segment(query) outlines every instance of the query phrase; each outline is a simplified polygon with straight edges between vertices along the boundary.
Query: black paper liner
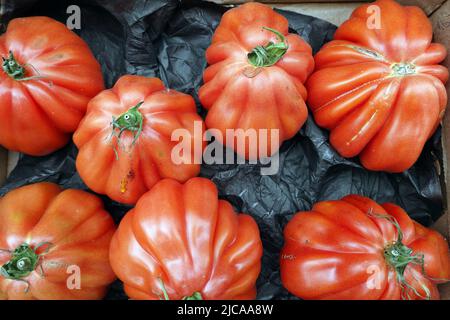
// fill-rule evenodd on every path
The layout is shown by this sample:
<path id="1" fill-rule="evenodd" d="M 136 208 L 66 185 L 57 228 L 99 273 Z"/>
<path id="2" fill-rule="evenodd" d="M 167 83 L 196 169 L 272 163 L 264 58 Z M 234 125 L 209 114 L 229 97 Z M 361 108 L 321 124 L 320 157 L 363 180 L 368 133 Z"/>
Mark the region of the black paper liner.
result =
<path id="1" fill-rule="evenodd" d="M 366 171 L 356 159 L 343 159 L 329 144 L 327 131 L 319 128 L 310 116 L 305 124 L 295 137 L 282 144 L 280 151 L 280 171 L 274 176 L 261 176 L 259 164 L 213 165 L 202 165 L 201 176 L 209 178 L 218 186 L 220 197 L 231 202 L 237 210 L 252 215 L 258 223 L 264 247 L 262 271 L 257 283 L 259 299 L 295 299 L 281 285 L 279 273 L 279 253 L 283 243 L 283 227 L 296 211 L 309 210 L 314 203 L 321 200 L 337 199 L 352 193 L 368 196 L 379 202 L 393 202 L 404 208 L 414 219 L 427 226 L 436 221 L 443 211 L 443 199 L 439 172 L 442 163 L 441 134 L 439 129 L 426 145 L 419 160 L 411 169 L 400 174 Z M 69 15 L 66 11 L 69 5 L 78 5 L 81 9 L 81 29 L 75 31 L 87 42 L 102 66 L 106 86 L 111 87 L 120 76 L 128 73 L 161 78 L 168 87 L 193 95 L 197 103 L 199 113 L 204 117 L 205 113 L 198 101 L 197 93 L 202 81 L 202 73 L 206 65 L 204 54 L 213 33 L 227 7 L 200 1 L 153 0 L 149 1 L 128 0 L 64 1 L 15 0 L 6 2 L 1 25 L 3 32 L 8 21 L 14 17 L 44 15 L 65 22 Z M 20 186 L 41 181 L 57 182 L 65 188 L 88 189 L 81 180 L 75 169 L 76 148 L 72 143 L 62 149 L 44 157 L 34 157 L 21 155 L 18 163 L 0 190 L 0 195 Z M 315 54 L 324 43 L 331 40 L 336 27 L 328 22 L 312 17 L 287 11 L 276 10 L 288 19 L 291 31 L 300 34 L 312 47 Z M 117 223 L 130 208 L 101 196 L 107 209 Z M 127 299 L 119 280 L 111 286 L 106 299 Z"/>

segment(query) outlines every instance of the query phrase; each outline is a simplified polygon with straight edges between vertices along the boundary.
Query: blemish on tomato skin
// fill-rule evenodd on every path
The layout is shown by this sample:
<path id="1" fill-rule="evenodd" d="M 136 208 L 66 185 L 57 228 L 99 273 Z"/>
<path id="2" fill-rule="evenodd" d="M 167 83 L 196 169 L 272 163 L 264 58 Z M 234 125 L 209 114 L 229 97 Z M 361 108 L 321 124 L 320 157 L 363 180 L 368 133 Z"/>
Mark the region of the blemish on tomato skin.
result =
<path id="1" fill-rule="evenodd" d="M 57 54 L 50 56 L 47 60 L 47 62 L 57 62 L 63 59 L 66 56 L 62 53 L 57 53 Z"/>
<path id="2" fill-rule="evenodd" d="M 121 193 L 125 193 L 127 190 L 128 179 L 125 177 L 126 178 L 122 178 L 120 185 L 120 191 Z"/>
<path id="3" fill-rule="evenodd" d="M 30 44 L 30 47 L 33 49 L 38 50 L 44 47 L 47 43 L 48 42 L 46 38 L 44 37 L 38 37 L 34 42 Z"/>
<path id="4" fill-rule="evenodd" d="M 283 254 L 281 257 L 281 259 L 286 260 L 295 260 L 295 258 L 296 258 L 294 254 Z"/>
<path id="5" fill-rule="evenodd" d="M 132 169 L 128 172 L 127 177 L 128 180 L 133 180 L 135 176 L 134 170 Z"/>
<path id="6" fill-rule="evenodd" d="M 128 182 L 133 180 L 135 178 L 135 174 L 133 169 L 130 169 L 126 177 L 122 178 L 120 184 L 120 191 L 121 193 L 125 193 L 127 190 Z"/>

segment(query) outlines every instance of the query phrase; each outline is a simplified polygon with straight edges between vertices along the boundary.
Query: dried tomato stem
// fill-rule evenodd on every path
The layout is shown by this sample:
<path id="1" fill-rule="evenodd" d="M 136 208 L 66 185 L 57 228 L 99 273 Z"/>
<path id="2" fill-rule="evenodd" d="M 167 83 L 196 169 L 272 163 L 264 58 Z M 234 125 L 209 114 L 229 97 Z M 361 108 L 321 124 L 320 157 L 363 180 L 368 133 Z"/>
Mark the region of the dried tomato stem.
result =
<path id="1" fill-rule="evenodd" d="M 411 63 L 403 62 L 401 63 L 394 63 L 390 66 L 392 70 L 392 76 L 399 77 L 401 77 L 415 74 L 417 73 L 416 66 Z"/>

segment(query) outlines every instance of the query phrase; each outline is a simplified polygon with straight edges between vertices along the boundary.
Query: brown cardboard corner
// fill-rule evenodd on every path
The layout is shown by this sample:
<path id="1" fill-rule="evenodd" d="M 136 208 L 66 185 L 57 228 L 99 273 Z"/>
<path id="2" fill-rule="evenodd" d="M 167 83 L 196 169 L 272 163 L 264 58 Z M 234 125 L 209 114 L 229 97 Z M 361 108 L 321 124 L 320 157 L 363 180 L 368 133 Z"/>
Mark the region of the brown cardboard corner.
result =
<path id="1" fill-rule="evenodd" d="M 269 5 L 280 9 L 292 11 L 299 13 L 316 17 L 330 22 L 336 25 L 340 25 L 346 20 L 347 20 L 355 8 L 356 8 L 364 2 L 353 2 L 331 3 L 275 3 L 275 1 L 271 1 L 274 3 L 266 3 Z"/>
<path id="2" fill-rule="evenodd" d="M 359 2 L 372 2 L 372 0 L 313 0 L 259 0 L 256 2 L 260 2 L 270 4 L 277 4 L 277 8 L 279 4 L 299 4 L 308 5 L 317 4 L 315 5 L 322 4 L 333 5 L 344 4 L 348 5 L 352 3 Z M 411 5 L 418 6 L 421 8 L 429 15 L 438 9 L 446 0 L 398 0 L 396 1 L 404 5 Z M 220 4 L 239 4 L 247 2 L 255 2 L 252 0 L 207 0 L 213 2 Z"/>
<path id="3" fill-rule="evenodd" d="M 443 44 L 450 52 L 450 1 L 445 1 L 430 17 L 433 26 L 434 36 L 434 41 Z M 450 171 L 448 167 L 450 156 L 450 112 L 447 112 L 442 123 L 442 141 L 444 153 L 444 163 L 445 183 L 447 187 L 450 180 Z M 450 220 L 447 213 L 447 223 L 446 234 L 449 239 L 450 234 Z M 444 65 L 450 68 L 450 59 L 448 56 L 444 62 Z M 446 199 L 446 203 L 450 205 L 450 194 L 447 189 Z M 450 84 L 449 81 L 446 85 L 448 97 L 450 95 Z"/>
<path id="4" fill-rule="evenodd" d="M 397 2 L 402 3 L 400 4 L 407 5 L 418 6 L 423 9 L 426 13 L 428 15 L 432 14 L 434 12 L 440 8 L 447 0 L 397 0 Z"/>
<path id="5" fill-rule="evenodd" d="M 434 41 L 443 44 L 450 52 L 450 1 L 447 0 L 442 3 L 433 13 L 430 18 L 433 25 L 434 37 Z M 442 122 L 442 139 L 444 164 L 445 186 L 449 186 L 450 178 L 449 162 L 450 158 L 450 119 L 449 104 L 447 107 L 447 112 Z M 449 241 L 450 237 L 450 219 L 448 211 L 448 207 L 450 204 L 450 193 L 448 188 L 446 188 L 446 193 L 447 213 L 434 225 L 435 229 L 442 233 Z M 450 300 L 450 283 L 448 283 L 439 287 L 441 298 L 446 300 Z M 444 63 L 444 65 L 450 68 L 450 59 L 448 56 Z M 450 85 L 448 81 L 446 87 L 448 96 L 450 96 Z"/>

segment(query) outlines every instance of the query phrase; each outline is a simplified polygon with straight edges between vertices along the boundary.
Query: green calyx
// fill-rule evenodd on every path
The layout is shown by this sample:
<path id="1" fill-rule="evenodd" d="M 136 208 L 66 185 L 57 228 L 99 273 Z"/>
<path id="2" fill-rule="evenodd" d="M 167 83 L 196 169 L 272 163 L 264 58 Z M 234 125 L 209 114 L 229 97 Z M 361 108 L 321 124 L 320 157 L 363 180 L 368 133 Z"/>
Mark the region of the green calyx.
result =
<path id="1" fill-rule="evenodd" d="M 430 298 L 430 294 L 429 289 L 422 284 L 423 289 L 427 293 L 424 298 L 416 289 L 406 282 L 404 275 L 406 268 L 409 264 L 415 264 L 421 266 L 422 269 L 424 269 L 424 256 L 421 254 L 413 254 L 413 250 L 397 240 L 397 241 L 385 247 L 384 252 L 384 256 L 387 263 L 391 268 L 395 271 L 398 283 L 402 286 L 402 299 L 412 299 L 406 289 L 411 289 L 416 295 L 422 298 L 429 300 Z M 424 271 L 421 273 L 425 274 Z"/>
<path id="2" fill-rule="evenodd" d="M 118 144 L 120 145 L 120 141 L 122 134 L 126 131 L 132 132 L 133 136 L 133 140 L 131 146 L 134 146 L 142 132 L 143 124 L 143 116 L 139 111 L 139 107 L 143 104 L 143 100 L 137 104 L 129 109 L 118 117 L 116 118 L 113 116 L 111 124 L 112 128 L 112 136 L 116 136 L 118 140 Z M 116 158 L 118 154 L 115 148 Z"/>
<path id="3" fill-rule="evenodd" d="M 397 239 L 393 242 L 385 246 L 383 253 L 386 262 L 395 272 L 397 281 L 401 288 L 401 295 L 402 299 L 407 300 L 405 299 L 412 300 L 409 291 L 411 291 L 418 297 L 428 300 L 432 297 L 429 288 L 427 288 L 425 284 L 419 282 L 426 296 L 421 295 L 417 290 L 417 289 L 407 282 L 404 275 L 407 266 L 411 264 L 420 266 L 423 276 L 427 277 L 426 275 L 424 263 L 424 254 L 414 254 L 413 250 L 404 244 L 403 243 L 403 233 L 400 226 L 397 221 L 393 216 L 379 214 L 369 213 L 370 216 L 386 219 L 394 226 L 397 231 Z"/>
<path id="4" fill-rule="evenodd" d="M 26 64 L 22 65 L 18 63 L 11 51 L 9 51 L 8 57 L 2 57 L 2 69 L 8 76 L 17 81 L 24 81 L 33 80 L 46 79 L 46 76 L 40 74 L 38 70 L 31 64 Z M 26 66 L 30 68 L 34 71 L 36 75 L 26 77 Z M 51 80 L 48 80 L 48 83 L 51 87 L 53 84 Z"/>
<path id="5" fill-rule="evenodd" d="M 160 278 L 159 277 L 160 286 L 163 296 L 159 298 L 161 299 L 159 300 L 170 300 L 166 289 L 163 280 Z M 181 299 L 182 300 L 203 300 L 203 298 L 200 292 L 195 292 L 190 296 L 186 296 Z"/>
<path id="6" fill-rule="evenodd" d="M 390 77 L 402 77 L 417 74 L 417 70 L 416 66 L 412 63 L 406 62 L 398 62 L 390 64 L 391 72 Z M 366 48 L 353 45 L 344 45 L 364 55 L 373 59 L 387 63 L 388 61 L 384 57 L 384 56 L 377 52 Z"/>
<path id="7" fill-rule="evenodd" d="M 12 52 L 10 50 L 8 57 L 2 57 L 2 67 L 4 72 L 9 76 L 15 80 L 20 80 L 24 78 L 25 78 L 25 73 L 26 71 L 24 67 L 18 63 L 14 56 Z"/>
<path id="8" fill-rule="evenodd" d="M 138 104 L 130 108 L 129 110 L 122 114 L 116 119 L 114 119 L 112 123 L 115 128 L 123 131 L 126 130 L 137 132 L 142 128 L 143 117 L 142 116 L 138 109 L 142 104 L 144 102 L 139 102 Z"/>
<path id="9" fill-rule="evenodd" d="M 182 301 L 183 300 L 203 300 L 202 296 L 200 292 L 195 292 L 190 296 L 183 297 Z"/>
<path id="10" fill-rule="evenodd" d="M 277 63 L 283 56 L 287 51 L 289 47 L 284 35 L 278 31 L 274 29 L 266 27 L 263 27 L 264 30 L 268 30 L 278 36 L 279 42 L 275 43 L 271 42 L 264 46 L 257 46 L 247 55 L 249 63 L 255 67 L 268 67 L 273 65 Z"/>
<path id="11" fill-rule="evenodd" d="M 11 257 L 9 261 L 0 267 L 0 275 L 8 279 L 23 281 L 22 279 L 26 277 L 36 269 L 39 263 L 41 256 L 47 253 L 51 246 L 51 244 L 45 242 L 40 244 L 33 248 L 28 244 L 24 243 L 19 246 L 13 251 L 3 250 L 1 251 L 6 251 L 10 253 Z M 37 253 L 38 249 L 45 245 L 49 245 L 43 252 L 39 254 Z"/>
<path id="12" fill-rule="evenodd" d="M 11 252 L 11 259 L 0 268 L 0 273 L 6 278 L 18 280 L 28 276 L 32 272 L 34 271 L 39 261 L 39 256 L 28 244 L 24 243 Z"/>

